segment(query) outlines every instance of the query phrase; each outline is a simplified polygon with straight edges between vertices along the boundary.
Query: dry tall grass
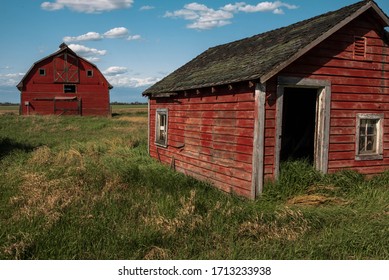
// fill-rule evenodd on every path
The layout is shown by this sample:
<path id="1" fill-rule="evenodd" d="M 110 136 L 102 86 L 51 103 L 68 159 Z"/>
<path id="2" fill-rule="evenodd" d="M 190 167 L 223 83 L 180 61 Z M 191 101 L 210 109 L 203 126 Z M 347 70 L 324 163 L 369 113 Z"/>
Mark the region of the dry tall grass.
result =
<path id="1" fill-rule="evenodd" d="M 248 201 L 218 191 L 206 184 L 177 173 L 147 156 L 147 115 L 117 115 L 110 119 L 71 117 L 34 117 L 0 116 L 0 235 L 0 258 L 9 259 L 270 259 L 389 259 L 388 242 L 389 230 L 389 172 L 368 180 L 353 172 L 342 172 L 325 176 L 315 171 L 310 165 L 303 162 L 292 162 L 282 167 L 279 182 L 266 183 L 264 195 L 257 201 Z"/>

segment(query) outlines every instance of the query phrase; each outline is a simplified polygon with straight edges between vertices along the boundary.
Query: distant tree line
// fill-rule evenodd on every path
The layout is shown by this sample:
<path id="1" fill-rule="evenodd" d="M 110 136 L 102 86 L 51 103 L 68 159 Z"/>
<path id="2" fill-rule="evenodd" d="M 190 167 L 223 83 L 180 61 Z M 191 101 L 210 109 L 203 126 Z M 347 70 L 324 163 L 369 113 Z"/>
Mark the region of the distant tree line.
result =
<path id="1" fill-rule="evenodd" d="M 110 105 L 147 105 L 147 102 L 130 102 L 132 103 L 124 102 L 111 102 Z"/>
<path id="2" fill-rule="evenodd" d="M 0 106 L 19 106 L 20 104 L 21 103 L 16 103 L 4 102 L 0 102 Z"/>

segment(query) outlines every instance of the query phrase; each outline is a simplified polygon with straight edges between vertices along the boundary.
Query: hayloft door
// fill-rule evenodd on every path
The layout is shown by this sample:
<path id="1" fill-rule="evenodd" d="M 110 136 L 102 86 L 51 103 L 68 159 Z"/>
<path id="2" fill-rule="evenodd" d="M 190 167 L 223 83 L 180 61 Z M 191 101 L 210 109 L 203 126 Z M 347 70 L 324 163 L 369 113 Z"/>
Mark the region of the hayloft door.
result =
<path id="1" fill-rule="evenodd" d="M 79 82 L 78 59 L 74 56 L 68 53 L 63 53 L 54 58 L 54 82 L 63 83 L 77 83 Z"/>

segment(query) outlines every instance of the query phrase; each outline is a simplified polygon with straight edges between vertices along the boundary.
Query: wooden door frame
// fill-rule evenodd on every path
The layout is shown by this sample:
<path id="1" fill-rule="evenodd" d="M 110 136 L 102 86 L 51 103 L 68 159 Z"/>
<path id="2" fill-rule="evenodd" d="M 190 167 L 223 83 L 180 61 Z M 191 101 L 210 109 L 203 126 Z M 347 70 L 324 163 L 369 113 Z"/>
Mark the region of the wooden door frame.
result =
<path id="1" fill-rule="evenodd" d="M 277 117 L 276 122 L 275 148 L 274 177 L 276 180 L 279 176 L 280 164 L 280 160 L 282 129 L 283 99 L 284 88 L 308 88 L 317 89 L 316 111 L 314 149 L 314 167 L 323 173 L 327 173 L 328 169 L 328 154 L 329 142 L 330 120 L 331 88 L 331 82 L 328 80 L 310 79 L 306 78 L 290 77 L 280 76 L 278 79 L 277 91 L 276 114 Z"/>

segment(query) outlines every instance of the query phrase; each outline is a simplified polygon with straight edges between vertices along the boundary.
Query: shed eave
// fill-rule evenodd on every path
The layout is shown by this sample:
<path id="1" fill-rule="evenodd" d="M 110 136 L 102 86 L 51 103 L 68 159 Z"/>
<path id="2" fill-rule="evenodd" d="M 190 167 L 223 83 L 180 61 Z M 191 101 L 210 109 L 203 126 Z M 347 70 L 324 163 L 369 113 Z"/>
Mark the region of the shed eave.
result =
<path id="1" fill-rule="evenodd" d="M 206 88 L 224 86 L 242 82 L 259 80 L 261 75 L 257 74 L 253 75 L 242 78 L 237 79 L 233 79 L 222 81 L 210 83 L 200 84 L 190 86 L 176 87 L 167 90 L 165 89 L 160 91 L 158 90 L 147 90 L 142 93 L 143 96 L 150 96 L 154 97 L 158 95 L 159 94 L 165 94 L 174 93 L 176 96 L 178 91 L 179 92 L 193 90 L 200 90 Z"/>
<path id="2" fill-rule="evenodd" d="M 23 85 L 22 81 L 20 82 L 16 85 L 16 88 L 20 91 L 22 91 Z"/>
<path id="3" fill-rule="evenodd" d="M 150 93 L 149 96 L 157 98 L 160 97 L 158 98 L 168 97 L 177 96 L 178 94 L 178 92 L 160 92 L 156 93 Z"/>

